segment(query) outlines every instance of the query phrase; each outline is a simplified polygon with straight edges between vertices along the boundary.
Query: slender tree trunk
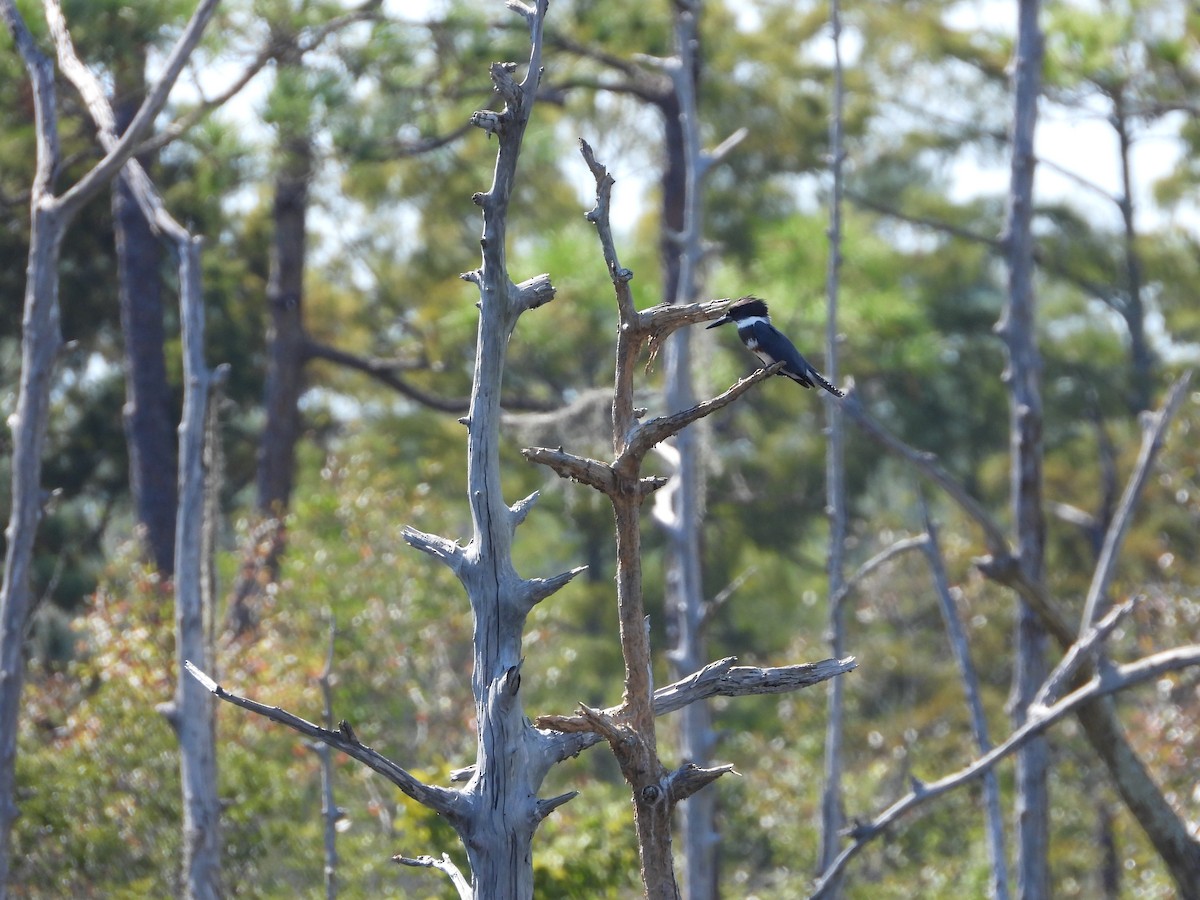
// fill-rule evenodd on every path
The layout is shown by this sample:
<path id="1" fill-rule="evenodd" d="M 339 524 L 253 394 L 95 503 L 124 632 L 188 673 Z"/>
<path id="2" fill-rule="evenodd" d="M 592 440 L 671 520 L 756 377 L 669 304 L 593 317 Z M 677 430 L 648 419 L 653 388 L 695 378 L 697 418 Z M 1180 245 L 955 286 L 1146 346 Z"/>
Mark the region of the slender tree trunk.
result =
<path id="1" fill-rule="evenodd" d="M 830 151 L 833 186 L 830 211 L 829 248 L 826 282 L 827 321 L 826 326 L 826 371 L 831 382 L 836 383 L 838 376 L 838 306 L 842 257 L 844 80 L 841 51 L 841 18 L 839 0 L 832 0 L 830 14 L 834 61 L 834 79 L 830 128 Z M 830 528 L 827 566 L 829 598 L 828 629 L 831 654 L 840 660 L 845 654 L 844 604 L 837 600 L 845 584 L 844 559 L 845 542 L 848 525 L 846 502 L 843 413 L 838 403 L 827 403 L 826 491 Z M 842 758 L 844 707 L 844 688 L 841 678 L 829 683 L 822 799 L 820 869 L 828 870 L 840 851 L 844 816 L 842 806 Z M 840 893 L 840 880 L 834 879 L 829 888 L 829 896 L 836 898 Z"/>
<path id="2" fill-rule="evenodd" d="M 61 343 L 58 269 L 62 239 L 69 217 L 53 201 L 53 180 L 59 161 L 58 133 L 53 64 L 38 49 L 11 0 L 0 0 L 0 11 L 24 60 L 34 96 L 38 142 L 36 175 L 31 190 L 31 222 L 22 324 L 21 369 L 15 415 L 10 421 L 12 440 L 10 514 L 7 528 L 3 580 L 0 586 L 0 900 L 7 896 L 11 834 L 18 811 L 15 800 L 18 725 L 24 676 L 24 640 L 33 605 L 30 580 L 35 538 L 43 507 L 41 480 L 43 451 L 49 414 L 49 398 L 55 363 Z"/>
<path id="3" fill-rule="evenodd" d="M 703 228 L 702 169 L 698 104 L 699 46 L 698 21 L 703 4 L 675 5 L 675 42 L 679 68 L 673 80 L 674 90 L 664 95 L 661 108 L 664 118 L 666 159 L 662 179 L 661 247 L 664 302 L 684 304 L 696 300 Z M 667 657 L 671 678 L 676 681 L 698 671 L 708 661 L 702 626 L 704 599 L 701 560 L 702 467 L 694 431 L 686 429 L 673 440 L 678 457 L 669 511 L 660 520 L 667 537 L 667 567 L 664 599 L 670 643 Z M 718 835 L 715 824 L 716 794 L 709 789 L 692 795 L 679 809 L 680 838 L 684 861 L 684 889 L 687 900 L 714 900 L 718 895 Z M 684 328 L 668 338 L 665 386 L 666 411 L 675 414 L 696 403 L 692 374 L 691 330 Z M 705 702 L 685 706 L 677 719 L 680 761 L 708 766 L 715 741 L 711 711 Z"/>
<path id="4" fill-rule="evenodd" d="M 24 674 L 24 639 L 32 607 L 30 578 L 34 541 L 41 515 L 43 502 L 41 484 L 42 456 L 49 413 L 49 393 L 61 340 L 58 298 L 58 265 L 65 220 L 57 211 L 37 208 L 43 196 L 35 186 L 22 333 L 22 362 L 13 434 L 11 504 L 0 606 L 0 900 L 7 896 L 11 831 L 18 811 L 15 802 L 15 769 L 19 717 Z"/>
<path id="5" fill-rule="evenodd" d="M 118 263 L 119 293 L 124 350 L 126 400 L 123 413 L 135 513 L 144 552 L 163 576 L 173 574 L 177 497 L 176 439 L 170 386 L 166 370 L 161 246 L 123 179 L 117 179 L 113 187 L 112 204 Z M 115 108 L 118 134 L 127 129 L 144 97 L 144 56 L 125 67 L 127 84 L 119 85 Z"/>
<path id="6" fill-rule="evenodd" d="M 1039 24 L 1040 0 L 1020 0 L 1014 75 L 1015 96 L 1012 171 L 1005 239 L 1009 271 L 1008 302 L 998 329 L 1008 347 L 1007 381 L 1012 413 L 1011 436 L 1011 485 L 1018 563 L 1026 580 L 1037 585 L 1043 582 L 1045 527 L 1042 493 L 1042 405 L 1040 391 L 1041 360 L 1037 346 L 1033 270 L 1032 208 L 1035 158 L 1033 148 L 1041 81 L 1042 36 Z M 1048 897 L 1049 796 L 1047 778 L 1049 755 L 1046 740 L 1040 736 L 1025 746 L 1017 755 L 1016 792 L 1017 893 L 1026 900 Z M 1047 637 L 1034 612 L 1022 601 L 1018 609 L 1012 704 L 1014 725 L 1019 728 L 1026 720 L 1028 706 L 1047 675 L 1046 661 Z"/>
<path id="7" fill-rule="evenodd" d="M 184 886 L 188 900 L 213 900 L 221 896 L 220 837 L 214 726 L 213 698 L 203 686 L 183 670 L 185 659 L 202 668 L 210 667 L 204 572 L 206 473 L 204 460 L 212 376 L 203 359 L 204 315 L 200 282 L 200 242 L 185 235 L 180 241 L 181 318 L 183 322 L 185 395 L 181 434 L 179 519 L 176 546 L 176 598 L 177 684 L 174 705 L 168 716 L 180 742 L 184 817 Z"/>
<path id="8" fill-rule="evenodd" d="M 1134 211 L 1131 159 L 1132 143 L 1125 97 L 1122 89 L 1118 89 L 1113 98 L 1113 120 L 1118 139 L 1122 184 L 1122 193 L 1118 204 L 1122 215 L 1125 259 L 1125 302 L 1121 311 L 1129 330 L 1131 371 L 1130 408 L 1135 415 L 1151 408 L 1153 354 L 1149 346 L 1145 329 L 1145 300 L 1143 292 L 1140 256 L 1137 249 L 1137 234 Z"/>

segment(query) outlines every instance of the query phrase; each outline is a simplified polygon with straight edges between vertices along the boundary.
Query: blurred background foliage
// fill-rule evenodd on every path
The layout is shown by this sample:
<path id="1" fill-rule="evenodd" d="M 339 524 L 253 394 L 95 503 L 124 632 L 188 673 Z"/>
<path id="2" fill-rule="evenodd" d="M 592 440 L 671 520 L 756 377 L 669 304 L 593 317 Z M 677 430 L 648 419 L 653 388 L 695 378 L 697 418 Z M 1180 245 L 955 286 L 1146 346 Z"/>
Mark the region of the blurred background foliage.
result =
<path id="1" fill-rule="evenodd" d="M 233 580 L 249 533 L 265 364 L 266 285 L 275 132 L 302 116 L 316 135 L 305 321 L 313 337 L 371 356 L 405 360 L 412 382 L 437 396 L 463 396 L 470 386 L 476 293 L 457 276 L 477 265 L 478 213 L 469 196 L 488 185 L 496 147 L 477 132 L 456 134 L 471 111 L 490 103 L 489 61 L 524 57 L 525 36 L 499 4 L 448 2 L 336 33 L 275 91 L 269 67 L 243 96 L 164 149 L 153 169 L 173 211 L 204 237 L 209 362 L 233 364 L 222 419 L 225 456 L 221 581 Z M 180 840 L 175 739 L 155 707 L 172 694 L 171 589 L 141 562 L 133 531 L 121 413 L 123 394 L 111 219 L 107 199 L 89 207 L 64 247 L 62 359 L 44 483 L 60 492 L 39 534 L 35 616 L 19 767 L 22 791 L 13 870 L 16 897 L 162 896 L 176 883 Z M 994 333 L 1006 280 L 995 242 L 1003 221 L 1008 33 L 995 3 L 848 4 L 848 203 L 841 302 L 842 362 L 867 406 L 890 430 L 939 458 L 1002 522 L 1008 515 L 1008 419 L 1003 348 Z M 518 449 L 536 442 L 604 456 L 615 318 L 611 290 L 585 210 L 593 201 L 573 140 L 583 134 L 615 175 L 618 247 L 642 306 L 659 302 L 658 183 L 663 163 L 661 124 L 612 62 L 671 52 L 667 4 L 557 0 L 551 11 L 547 85 L 525 145 L 509 234 L 513 276 L 552 273 L 557 300 L 523 318 L 511 344 L 505 395 L 545 406 L 571 405 L 572 416 L 513 413 L 507 422 L 506 497 L 543 492 L 514 547 L 521 574 L 544 575 L 586 562 L 588 573 L 530 615 L 524 683 L 530 714 L 617 702 L 620 692 L 610 511 L 588 491 L 527 466 Z M 254 634 L 219 643 L 219 678 L 233 688 L 316 720 L 329 623 L 336 623 L 335 718 L 351 721 L 361 739 L 433 781 L 474 759 L 469 606 L 453 578 L 402 543 L 401 528 L 468 535 L 463 427 L 351 371 L 317 363 L 302 404 L 305 428 L 279 583 L 269 586 Z M 1173 142 L 1177 162 L 1143 171 L 1135 154 L 1137 233 L 1123 232 L 1118 187 L 1049 196 L 1037 215 L 1048 500 L 1100 514 L 1108 446 L 1119 486 L 1137 458 L 1139 395 L 1157 403 L 1171 376 L 1197 360 L 1197 121 L 1200 21 L 1184 0 L 1119 0 L 1097 14 L 1069 1 L 1047 5 L 1047 116 L 1123 123 L 1137 139 Z M 809 357 L 822 358 L 830 56 L 822 4 L 708 2 L 703 17 L 702 113 L 709 145 L 744 125 L 750 134 L 710 180 L 708 296 L 760 295 Z M 700 426 L 706 461 L 705 580 L 710 594 L 746 578 L 709 625 L 712 654 L 772 665 L 825 657 L 824 409 L 813 396 L 778 378 Z M 846 814 L 866 817 L 906 791 L 910 775 L 931 780 L 968 762 L 975 750 L 925 562 L 912 554 L 896 559 L 852 596 L 849 643 L 861 666 L 847 681 Z M 728 896 L 789 899 L 803 894 L 815 869 L 825 694 L 715 702 L 719 751 L 744 777 L 719 782 L 721 876 Z M 247 897 L 315 896 L 322 870 L 318 758 L 289 732 L 228 707 L 218 711 L 228 888 Z M 1174 427 L 1127 542 L 1113 595 L 1147 594 L 1113 653 L 1135 655 L 1200 639 L 1199 395 L 1193 394 Z M 1052 731 L 1054 897 L 1098 897 L 1105 840 L 1115 845 L 1124 896 L 1169 897 L 1169 882 L 1070 721 Z M 626 788 L 601 748 L 559 767 L 546 789 L 583 791 L 544 825 L 536 846 L 539 897 L 626 897 L 638 890 Z M 346 896 L 452 897 L 442 878 L 390 863 L 392 854 L 461 853 L 451 830 L 357 765 L 338 759 L 340 881 Z M 859 858 L 846 885 L 849 898 L 983 896 L 988 868 L 975 788 L 925 808 Z M 931 496 L 995 736 L 1006 733 L 1013 599 L 971 569 L 982 545 L 969 522 Z M 1118 703 L 1136 746 L 1185 818 L 1200 820 L 1197 679 L 1189 674 L 1138 691 Z M 0 35 L 0 296 L 22 291 L 33 134 L 27 84 L 6 35 Z M 919 526 L 913 474 L 851 428 L 847 453 L 852 567 Z M 167 46 L 189 4 L 67 3 L 82 56 L 103 70 Z M 208 39 L 195 78 L 227 84 L 278 20 L 311 29 L 342 8 L 339 3 L 230 1 Z M 1097 548 L 1083 528 L 1049 518 L 1049 586 L 1070 611 L 1080 608 Z M 730 333 L 699 336 L 698 386 L 714 394 L 752 366 Z M 1139 384 L 1126 325 L 1130 253 L 1136 253 L 1154 368 Z M 18 371 L 19 313 L 11 302 L 0 311 L 0 408 L 11 414 Z M 98 152 L 72 94 L 62 90 L 68 175 Z M 660 536 L 646 527 L 648 609 L 661 610 Z M 168 368 L 179 388 L 176 315 L 168 308 Z M 644 380 L 646 406 L 661 407 L 655 371 Z"/>

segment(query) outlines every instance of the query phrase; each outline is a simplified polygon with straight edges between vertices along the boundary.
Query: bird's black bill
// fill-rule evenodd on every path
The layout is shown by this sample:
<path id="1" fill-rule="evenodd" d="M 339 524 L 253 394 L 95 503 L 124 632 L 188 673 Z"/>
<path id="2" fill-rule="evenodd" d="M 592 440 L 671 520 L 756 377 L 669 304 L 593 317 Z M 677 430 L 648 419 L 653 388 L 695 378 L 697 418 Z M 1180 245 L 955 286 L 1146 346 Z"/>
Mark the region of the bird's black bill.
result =
<path id="1" fill-rule="evenodd" d="M 706 326 L 706 330 L 715 328 L 733 320 L 727 315 L 725 315 Z"/>

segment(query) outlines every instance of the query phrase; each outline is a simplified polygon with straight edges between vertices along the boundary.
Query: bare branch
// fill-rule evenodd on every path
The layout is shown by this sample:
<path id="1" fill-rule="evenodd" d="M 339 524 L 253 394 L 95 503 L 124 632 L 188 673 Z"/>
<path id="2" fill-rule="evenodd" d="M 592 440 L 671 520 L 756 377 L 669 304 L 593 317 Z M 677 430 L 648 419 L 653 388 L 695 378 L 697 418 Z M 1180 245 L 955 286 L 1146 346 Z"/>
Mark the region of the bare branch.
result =
<path id="1" fill-rule="evenodd" d="M 907 551 L 924 548 L 930 538 L 925 534 L 899 539 L 863 563 L 830 598 L 830 604 L 838 606 L 867 578 L 876 570 L 897 556 Z"/>
<path id="2" fill-rule="evenodd" d="M 1064 648 L 1070 646 L 1075 640 L 1076 632 L 1041 581 L 1032 581 L 1022 573 L 1002 531 L 980 503 L 941 467 L 935 454 L 913 448 L 889 432 L 864 410 L 852 385 L 842 406 L 865 433 L 890 452 L 906 460 L 947 493 L 955 502 L 982 530 L 991 556 L 975 560 L 977 568 L 990 579 L 1010 587 L 1040 616 L 1043 625 Z"/>
<path id="3" fill-rule="evenodd" d="M 536 490 L 529 495 L 513 504 L 510 508 L 510 512 L 512 516 L 512 524 L 514 529 L 522 524 L 539 498 L 539 492 Z"/>
<path id="4" fill-rule="evenodd" d="M 610 213 L 611 193 L 615 180 L 604 165 L 598 162 L 590 145 L 580 138 L 580 151 L 595 179 L 597 188 L 597 204 L 584 217 L 596 227 L 609 273 L 615 288 L 621 323 L 636 321 L 637 315 L 632 295 L 627 283 L 634 277 L 631 271 L 620 266 L 610 225 Z"/>
<path id="5" fill-rule="evenodd" d="M 209 114 L 222 106 L 242 91 L 257 74 L 276 57 L 276 47 L 269 41 L 256 55 L 237 78 L 226 89 L 211 97 L 203 100 L 185 114 L 159 131 L 139 145 L 134 156 L 140 156 L 158 151 L 187 133 Z"/>
<path id="6" fill-rule="evenodd" d="M 128 127 L 101 161 L 78 182 L 58 199 L 64 210 L 73 210 L 80 207 L 112 180 L 131 157 L 152 126 L 155 119 L 164 106 L 179 75 L 197 45 L 204 30 L 215 11 L 219 0 L 201 0 L 194 13 L 168 57 L 159 80 L 151 89 Z M 47 20 L 53 30 L 59 27 L 64 35 L 67 28 L 56 0 L 45 3 Z"/>
<path id="7" fill-rule="evenodd" d="M 931 517 L 924 493 L 919 492 L 920 507 L 927 538 L 923 546 L 928 562 L 951 649 L 957 664 L 970 717 L 971 726 L 979 751 L 986 754 L 992 747 L 977 674 L 971 658 L 969 644 L 950 588 L 943 557 L 939 546 L 937 529 Z M 992 872 L 991 896 L 998 900 L 1008 900 L 1007 858 L 998 784 L 993 771 L 983 775 L 984 814 L 988 838 L 988 849 Z"/>
<path id="8" fill-rule="evenodd" d="M 578 575 L 587 570 L 587 565 L 577 567 L 561 574 L 548 578 L 539 578 L 527 579 L 524 583 L 522 592 L 519 602 L 524 609 L 530 610 L 538 603 L 552 595 L 567 585 Z"/>
<path id="9" fill-rule="evenodd" d="M 551 282 L 549 274 L 543 273 L 527 280 L 515 286 L 515 301 L 518 307 L 523 311 L 535 309 L 551 301 L 556 293 L 556 289 Z"/>
<path id="10" fill-rule="evenodd" d="M 756 384 L 781 371 L 785 363 L 779 362 L 768 367 L 759 369 L 740 380 L 718 396 L 675 414 L 652 419 L 636 427 L 629 440 L 627 447 L 615 465 L 620 466 L 624 460 L 641 460 L 652 447 L 676 434 L 688 425 L 730 404 Z"/>
<path id="11" fill-rule="evenodd" d="M 713 767 L 702 767 L 690 762 L 684 764 L 664 778 L 666 791 L 671 803 L 678 803 L 688 798 L 723 775 L 736 772 L 732 764 Z"/>
<path id="12" fill-rule="evenodd" d="M 434 811 L 456 825 L 465 821 L 468 810 L 467 798 L 459 792 L 422 783 L 408 772 L 358 740 L 353 731 L 346 723 L 336 731 L 324 728 L 277 707 L 272 707 L 229 692 L 189 661 L 185 661 L 185 668 L 204 688 L 220 699 L 286 726 L 308 738 L 321 741 L 355 759 L 387 778 L 409 797 Z"/>
<path id="13" fill-rule="evenodd" d="M 549 467 L 561 477 L 588 485 L 609 496 L 615 490 L 615 481 L 612 467 L 605 463 L 593 459 L 576 456 L 560 449 L 540 448 L 536 447 L 523 449 L 522 454 L 527 460 Z"/>
<path id="14" fill-rule="evenodd" d="M 1100 622 L 1086 632 L 1069 648 L 1054 670 L 1048 677 L 1031 702 L 1031 706 L 1043 711 L 1057 701 L 1066 690 L 1071 681 L 1087 662 L 1094 665 L 1104 651 L 1103 644 L 1117 627 L 1134 609 L 1145 595 L 1137 595 L 1124 603 L 1109 610 Z"/>
<path id="15" fill-rule="evenodd" d="M 768 668 L 736 666 L 736 657 L 730 657 L 711 663 L 692 675 L 656 690 L 653 699 L 654 716 L 663 716 L 696 702 L 716 696 L 729 697 L 784 693 L 812 686 L 856 669 L 858 663 L 852 656 L 841 660 L 828 659 L 813 663 Z M 565 732 L 592 730 L 593 722 L 589 716 L 548 716 L 536 718 L 536 727 Z M 622 706 L 602 710 L 603 714 L 610 717 L 620 716 Z"/>
<path id="16" fill-rule="evenodd" d="M 535 815 L 539 822 L 547 817 L 556 809 L 573 799 L 579 795 L 579 791 L 573 790 L 552 798 L 541 799 L 537 802 Z"/>
<path id="17" fill-rule="evenodd" d="M 995 558 L 1006 558 L 1011 556 L 1007 539 L 999 526 L 977 500 L 941 466 L 934 453 L 915 449 L 888 431 L 867 413 L 852 385 L 841 406 L 845 411 L 866 434 L 890 452 L 906 460 L 947 493 L 956 503 L 982 530 L 988 550 Z"/>
<path id="18" fill-rule="evenodd" d="M 827 890 L 844 870 L 849 862 L 862 851 L 867 844 L 915 808 L 984 775 L 998 763 L 1065 716 L 1093 700 L 1125 690 L 1145 681 L 1158 678 L 1165 674 L 1200 665 L 1200 645 L 1188 645 L 1163 652 L 1114 669 L 1108 678 L 1096 677 L 1041 713 L 1031 715 L 1027 722 L 995 748 L 959 771 L 936 781 L 919 784 L 919 790 L 911 791 L 870 821 L 858 823 L 849 831 L 854 840 L 818 878 L 811 896 L 814 900 L 828 896 Z"/>
<path id="19" fill-rule="evenodd" d="M 707 602 L 703 607 L 701 619 L 701 628 L 705 627 L 722 607 L 737 593 L 747 580 L 753 576 L 757 570 L 756 565 L 751 565 L 738 575 Z"/>
<path id="20" fill-rule="evenodd" d="M 401 865 L 412 867 L 432 868 L 442 871 L 448 875 L 458 894 L 460 900 L 473 900 L 474 894 L 469 883 L 447 853 L 443 853 L 440 859 L 425 855 L 413 858 L 397 855 L 392 857 L 393 861 Z"/>
<path id="21" fill-rule="evenodd" d="M 1131 475 L 1108 530 L 1086 600 L 1080 628 L 1081 633 L 1090 629 L 1099 612 L 1100 604 L 1104 602 L 1123 541 L 1151 467 L 1161 447 L 1167 430 L 1181 403 L 1192 376 L 1190 369 L 1172 385 L 1159 412 L 1147 416 L 1144 422 L 1143 439 L 1134 471 Z"/>
<path id="22" fill-rule="evenodd" d="M 428 408 L 447 413 L 466 413 L 470 405 L 469 397 L 441 397 L 416 387 L 398 375 L 396 363 L 391 360 L 382 360 L 365 357 L 310 339 L 306 343 L 305 352 L 308 357 L 323 360 L 364 373 L 401 394 Z"/>
<path id="23" fill-rule="evenodd" d="M 402 532 L 402 537 L 409 545 L 442 561 L 457 575 L 461 573 L 464 563 L 463 548 L 455 541 L 436 535 L 420 531 L 407 525 Z"/>

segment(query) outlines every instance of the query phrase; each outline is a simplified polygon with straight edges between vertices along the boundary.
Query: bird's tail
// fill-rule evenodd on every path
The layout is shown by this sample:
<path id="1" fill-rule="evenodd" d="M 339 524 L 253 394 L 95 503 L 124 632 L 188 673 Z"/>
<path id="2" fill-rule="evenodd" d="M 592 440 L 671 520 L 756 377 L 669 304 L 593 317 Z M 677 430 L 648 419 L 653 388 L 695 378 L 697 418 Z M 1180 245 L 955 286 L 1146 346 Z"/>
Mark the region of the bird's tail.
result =
<path id="1" fill-rule="evenodd" d="M 815 370 L 810 370 L 809 375 L 817 384 L 830 393 L 839 398 L 844 398 L 845 393 L 834 386 Z"/>

